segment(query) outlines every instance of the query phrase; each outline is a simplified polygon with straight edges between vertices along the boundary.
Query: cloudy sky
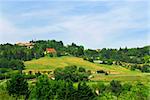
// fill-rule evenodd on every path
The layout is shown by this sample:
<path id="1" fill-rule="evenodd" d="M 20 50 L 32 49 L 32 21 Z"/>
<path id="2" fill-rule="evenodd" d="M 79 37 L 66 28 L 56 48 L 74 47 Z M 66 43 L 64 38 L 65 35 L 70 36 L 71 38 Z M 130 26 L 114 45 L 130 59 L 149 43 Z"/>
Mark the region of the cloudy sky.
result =
<path id="1" fill-rule="evenodd" d="M 109 48 L 130 47 L 139 47 L 144 46 L 150 44 L 150 33 L 149 31 L 150 27 L 149 22 L 150 24 L 150 14 L 148 13 L 150 4 L 149 0 L 75 0 L 68 0 L 64 1 L 60 0 L 19 0 L 0 0 L 0 43 L 8 43 L 6 42 L 13 43 L 23 41 L 29 41 L 33 39 L 39 40 L 40 39 L 50 39 L 62 40 L 66 44 L 70 44 L 68 43 L 74 42 L 78 44 L 83 45 L 87 48 L 102 48 L 104 47 Z"/>

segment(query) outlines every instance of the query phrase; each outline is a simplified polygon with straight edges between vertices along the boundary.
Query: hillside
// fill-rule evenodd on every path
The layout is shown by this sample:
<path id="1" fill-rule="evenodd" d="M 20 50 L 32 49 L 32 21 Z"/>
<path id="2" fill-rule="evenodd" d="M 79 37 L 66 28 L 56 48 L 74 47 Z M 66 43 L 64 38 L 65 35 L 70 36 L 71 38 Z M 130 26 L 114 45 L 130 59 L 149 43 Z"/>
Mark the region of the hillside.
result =
<path id="1" fill-rule="evenodd" d="M 115 79 L 123 81 L 139 81 L 148 82 L 150 79 L 149 79 L 147 74 L 142 73 L 139 71 L 131 71 L 128 69 L 124 68 L 120 66 L 114 65 L 95 64 L 84 60 L 81 58 L 65 56 L 61 57 L 52 57 L 54 58 L 48 57 L 44 57 L 39 59 L 35 59 L 30 61 L 26 61 L 25 64 L 26 67 L 25 68 L 24 72 L 33 71 L 33 72 L 36 71 L 52 71 L 57 68 L 62 68 L 66 66 L 73 65 L 75 65 L 79 67 L 81 66 L 87 69 L 87 70 L 91 70 L 93 74 L 92 73 L 93 77 L 94 75 L 93 80 L 98 80 L 109 81 L 113 79 Z M 108 76 L 100 74 L 96 74 L 97 69 L 98 70 L 103 70 L 109 72 L 111 73 Z"/>
<path id="2" fill-rule="evenodd" d="M 116 73 L 117 74 L 132 73 L 133 73 L 133 72 L 129 70 L 119 66 L 113 65 L 108 65 L 110 66 L 102 64 L 97 64 L 86 61 L 81 58 L 75 57 L 64 56 L 62 57 L 52 57 L 54 58 L 48 57 L 44 57 L 39 59 L 35 59 L 30 61 L 27 61 L 25 62 L 26 70 L 53 70 L 57 68 L 62 68 L 66 66 L 73 65 L 75 65 L 79 67 L 83 67 L 94 72 L 98 70 L 103 70 L 112 72 L 114 74 Z M 134 74 L 139 73 L 135 71 Z"/>

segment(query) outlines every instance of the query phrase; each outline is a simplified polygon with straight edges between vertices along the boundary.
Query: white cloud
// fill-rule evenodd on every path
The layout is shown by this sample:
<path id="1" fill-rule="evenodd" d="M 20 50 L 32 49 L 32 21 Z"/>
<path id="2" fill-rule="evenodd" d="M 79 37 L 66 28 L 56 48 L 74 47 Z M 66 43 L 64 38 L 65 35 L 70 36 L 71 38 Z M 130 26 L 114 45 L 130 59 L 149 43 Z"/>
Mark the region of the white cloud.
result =
<path id="1" fill-rule="evenodd" d="M 0 42 L 4 42 L 19 41 L 23 40 L 24 38 L 28 38 L 32 39 L 33 36 L 38 37 L 42 36 L 46 38 L 48 37 L 44 34 L 51 33 L 53 33 L 59 35 L 63 35 L 58 33 L 64 33 L 63 39 L 61 36 L 57 39 L 62 39 L 62 41 L 67 40 L 69 41 L 67 42 L 76 42 L 76 43 L 85 45 L 86 47 L 95 48 L 101 47 L 103 46 L 108 47 L 105 44 L 109 43 L 115 38 L 120 35 L 125 34 L 125 31 L 128 30 L 132 29 L 134 30 L 139 29 L 137 30 L 147 29 L 148 23 L 146 23 L 145 14 L 147 13 L 142 13 L 147 11 L 148 9 L 145 9 L 146 11 L 141 10 L 140 11 L 136 10 L 137 6 L 133 6 L 135 5 L 134 3 L 121 5 L 112 3 L 114 4 L 109 5 L 113 8 L 109 11 L 104 13 L 93 13 L 85 14 L 79 15 L 81 14 L 69 15 L 69 17 L 66 13 L 66 15 L 62 14 L 64 12 L 68 10 L 73 9 L 73 7 L 69 7 L 64 9 L 45 9 L 38 11 L 22 12 L 19 16 L 21 22 L 21 18 L 30 18 L 34 20 L 35 17 L 42 18 L 54 16 L 58 16 L 54 20 L 62 20 L 55 23 L 51 23 L 51 25 L 46 25 L 38 27 L 36 25 L 33 27 L 26 28 L 20 27 L 14 24 L 12 19 L 11 21 L 5 18 L 0 18 L 1 19 L 0 26 L 0 37 L 2 37 Z M 134 40 L 137 45 L 143 43 L 143 44 L 146 42 L 139 42 L 142 40 Z M 121 43 L 113 46 L 122 46 L 124 42 L 118 42 Z M 128 45 L 131 45 L 131 42 L 128 42 Z M 138 20 L 143 20 L 140 22 L 136 20 Z M 46 20 L 49 21 L 50 23 L 50 20 Z"/>
<path id="2" fill-rule="evenodd" d="M 133 14 L 132 8 L 124 7 L 123 8 L 117 9 L 113 9 L 109 12 L 102 14 L 97 14 L 78 16 L 74 16 L 69 19 L 63 23 L 60 24 L 66 31 L 70 33 L 70 38 L 71 38 L 75 41 L 82 43 L 85 45 L 89 45 L 89 44 L 94 46 L 95 44 L 95 47 L 99 45 L 103 44 L 111 38 L 117 37 L 118 35 L 125 34 L 124 31 L 131 29 L 142 29 L 147 28 L 146 22 L 145 21 L 141 22 L 137 22 L 133 20 L 137 20 L 142 18 L 146 15 L 135 14 L 137 13 Z"/>

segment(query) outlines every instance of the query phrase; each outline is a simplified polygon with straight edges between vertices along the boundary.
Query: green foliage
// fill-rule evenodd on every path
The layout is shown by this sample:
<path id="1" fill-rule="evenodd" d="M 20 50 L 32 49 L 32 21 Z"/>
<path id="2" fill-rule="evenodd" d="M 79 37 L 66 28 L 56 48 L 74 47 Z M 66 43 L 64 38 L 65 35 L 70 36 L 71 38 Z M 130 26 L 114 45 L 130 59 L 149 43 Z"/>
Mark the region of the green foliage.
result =
<path id="1" fill-rule="evenodd" d="M 126 100 L 148 100 L 148 96 L 149 94 L 148 89 L 149 88 L 144 85 L 138 82 L 139 83 L 137 83 L 134 85 L 126 84 L 122 87 L 124 88 L 122 92 L 121 93 L 118 98 L 120 99 L 118 100 L 123 100 L 121 99 Z"/>
<path id="2" fill-rule="evenodd" d="M 91 100 L 95 98 L 95 94 L 93 93 L 91 88 L 84 82 L 80 82 L 78 85 L 77 96 L 77 100 Z"/>
<path id="3" fill-rule="evenodd" d="M 110 83 L 110 88 L 112 92 L 116 95 L 119 95 L 120 94 L 122 90 L 122 86 L 120 82 L 115 80 L 112 80 Z"/>
<path id="4" fill-rule="evenodd" d="M 7 90 L 10 96 L 11 95 L 18 97 L 17 98 L 22 95 L 25 96 L 27 96 L 29 91 L 28 88 L 28 84 L 26 80 L 24 79 L 23 75 L 19 74 L 18 74 L 14 76 L 7 82 Z"/>
<path id="5" fill-rule="evenodd" d="M 0 80 L 7 79 L 11 77 L 11 75 L 9 74 L 0 74 Z"/>
<path id="6" fill-rule="evenodd" d="M 84 70 L 86 69 L 80 68 L 80 71 L 76 69 L 78 68 L 75 66 L 68 66 L 63 69 L 59 68 L 55 69 L 54 74 L 56 80 L 60 80 L 71 81 L 76 82 L 86 80 L 87 82 L 89 74 Z"/>
<path id="7" fill-rule="evenodd" d="M 56 95 L 56 90 L 57 86 L 55 86 L 55 82 L 51 80 L 50 81 L 46 75 L 42 75 L 38 77 L 36 84 L 31 94 L 32 94 L 30 97 L 30 99 L 34 99 L 35 98 L 39 100 L 47 100 L 54 99 L 55 93 Z"/>
<path id="8" fill-rule="evenodd" d="M 144 55 L 144 62 L 146 63 L 150 63 L 150 55 L 146 55 L 145 57 Z"/>
<path id="9" fill-rule="evenodd" d="M 141 71 L 144 72 L 150 72 L 150 65 L 144 65 L 141 67 Z"/>
<path id="10" fill-rule="evenodd" d="M 133 66 L 132 64 L 130 70 L 135 71 L 133 70 L 137 69 L 137 65 L 135 63 Z"/>
<path id="11" fill-rule="evenodd" d="M 99 56 L 98 52 L 96 50 L 88 49 L 84 51 L 84 58 L 88 58 L 87 61 L 90 57 L 91 58 L 94 60 Z"/>
<path id="12" fill-rule="evenodd" d="M 84 55 L 84 47 L 82 46 L 78 46 L 74 43 L 72 43 L 72 44 L 67 46 L 67 52 L 72 55 L 78 57 L 80 57 Z"/>
<path id="13" fill-rule="evenodd" d="M 99 54 L 98 54 L 100 59 L 104 61 L 106 60 L 109 61 L 110 59 L 116 61 L 120 61 L 130 63 L 140 64 L 144 63 L 148 63 L 149 61 L 149 56 L 146 56 L 150 54 L 149 53 L 150 46 L 145 46 L 147 47 L 139 48 L 134 48 L 128 49 L 127 47 L 125 48 L 120 48 L 119 50 L 115 49 L 109 49 L 103 48 L 100 52 L 99 50 Z M 89 55 L 91 57 L 92 57 L 90 53 L 88 54 L 86 52 L 86 55 Z"/>
<path id="14" fill-rule="evenodd" d="M 79 72 L 86 72 L 85 68 L 81 67 L 79 67 Z"/>
<path id="15" fill-rule="evenodd" d="M 108 65 L 112 65 L 113 63 L 113 62 L 110 58 L 107 62 Z"/>
<path id="16" fill-rule="evenodd" d="M 3 58 L 1 58 L 0 61 L 0 68 L 10 68 L 16 70 L 23 70 L 25 66 L 24 67 L 24 63 L 20 60 L 16 60 L 12 59 L 10 60 Z"/>
<path id="17" fill-rule="evenodd" d="M 15 45 L 9 44 L 1 44 L 0 47 L 0 56 L 1 58 L 12 59 L 17 59 L 25 61 L 30 60 L 34 58 L 38 59 L 39 58 L 44 56 L 44 52 L 46 49 L 47 48 L 54 48 L 57 52 L 57 56 L 59 57 L 65 55 L 70 55 L 78 57 L 84 57 L 84 59 L 91 61 L 89 62 L 94 62 L 91 60 L 97 60 L 108 61 L 108 64 L 112 64 L 111 60 L 112 61 L 120 61 L 130 63 L 135 63 L 140 64 L 145 63 L 149 63 L 149 52 L 150 46 L 146 46 L 141 48 L 134 48 L 128 49 L 127 47 L 125 48 L 120 48 L 119 50 L 115 49 L 108 49 L 104 48 L 101 50 L 94 50 L 90 49 L 84 50 L 84 48 L 83 46 L 79 46 L 74 43 L 70 44 L 72 45 L 64 46 L 62 41 L 49 40 L 45 41 L 43 40 L 39 40 L 37 41 L 31 41 L 29 42 L 34 43 L 34 45 L 32 49 L 22 46 Z"/>
<path id="18" fill-rule="evenodd" d="M 36 77 L 38 77 L 42 74 L 38 71 L 39 72 L 35 73 Z"/>
<path id="19" fill-rule="evenodd" d="M 74 88 L 73 83 L 69 81 L 70 82 L 66 82 L 62 80 L 55 81 L 57 80 L 53 80 L 47 79 L 49 78 L 45 75 L 40 75 L 42 76 L 39 76 L 35 86 L 34 87 L 32 93 L 31 91 L 30 99 L 47 100 L 54 100 L 52 99 L 61 100 L 91 100 L 95 97 L 94 93 L 93 93 L 91 88 L 87 85 L 85 84 L 87 83 L 80 83 L 79 82 L 78 87 L 76 90 L 75 87 Z"/>
<path id="20" fill-rule="evenodd" d="M 5 68 L 0 68 L 0 74 L 1 74 L 11 71 L 9 69 Z"/>
<path id="21" fill-rule="evenodd" d="M 59 86 L 57 90 L 57 92 L 56 99 L 59 100 L 76 100 L 76 92 L 77 92 L 73 86 L 73 83 L 71 82 L 67 82 L 61 81 L 59 80 L 57 84 L 59 84 Z"/>

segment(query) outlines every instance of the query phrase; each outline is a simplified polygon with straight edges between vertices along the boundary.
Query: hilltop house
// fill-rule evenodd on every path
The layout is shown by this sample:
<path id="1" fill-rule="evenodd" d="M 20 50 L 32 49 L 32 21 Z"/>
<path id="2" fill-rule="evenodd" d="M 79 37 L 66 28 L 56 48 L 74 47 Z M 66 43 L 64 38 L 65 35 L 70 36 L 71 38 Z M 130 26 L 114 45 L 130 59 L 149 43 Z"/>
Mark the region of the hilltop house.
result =
<path id="1" fill-rule="evenodd" d="M 58 55 L 57 54 L 56 50 L 53 48 L 46 48 L 45 55 L 54 56 Z"/>
<path id="2" fill-rule="evenodd" d="M 32 47 L 33 49 L 34 43 L 32 43 L 24 42 L 26 43 L 20 42 L 18 43 L 16 43 L 16 45 L 21 46 L 23 46 L 31 49 Z"/>

